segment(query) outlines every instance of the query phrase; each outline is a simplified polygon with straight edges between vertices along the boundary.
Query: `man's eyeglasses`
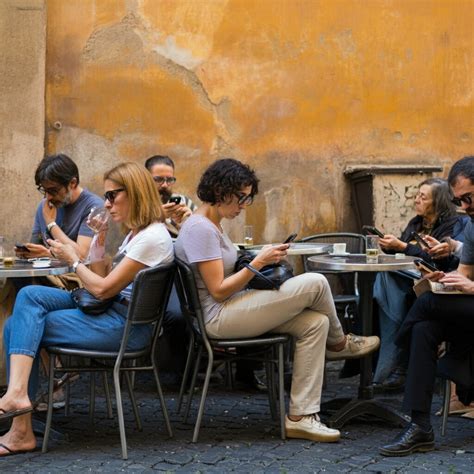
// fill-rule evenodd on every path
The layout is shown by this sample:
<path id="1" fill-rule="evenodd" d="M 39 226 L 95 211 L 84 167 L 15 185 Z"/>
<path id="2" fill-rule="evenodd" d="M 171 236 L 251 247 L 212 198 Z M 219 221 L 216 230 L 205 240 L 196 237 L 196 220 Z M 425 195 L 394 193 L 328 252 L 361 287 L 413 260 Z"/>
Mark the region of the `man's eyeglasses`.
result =
<path id="1" fill-rule="evenodd" d="M 455 198 L 451 199 L 451 202 L 456 206 L 461 208 L 462 202 L 467 203 L 465 204 L 470 205 L 472 204 L 472 193 L 468 193 L 458 198 Z"/>
<path id="2" fill-rule="evenodd" d="M 46 188 L 41 185 L 38 185 L 37 188 L 38 191 L 44 196 L 47 194 L 54 197 L 55 196 L 60 192 L 62 188 L 61 187 L 57 188 L 56 187 Z"/>
<path id="3" fill-rule="evenodd" d="M 125 189 L 123 188 L 117 188 L 119 189 L 110 190 L 104 193 L 104 199 L 109 201 L 111 205 L 112 204 L 113 204 L 116 197 L 119 192 L 125 191 Z"/>
<path id="4" fill-rule="evenodd" d="M 165 181 L 167 185 L 171 185 L 175 183 L 177 178 L 173 177 L 154 176 L 153 175 L 153 180 L 160 185 L 165 183 Z"/>
<path id="5" fill-rule="evenodd" d="M 248 195 L 243 193 L 235 193 L 236 198 L 237 197 L 239 206 L 240 205 L 250 205 L 253 203 L 254 197 L 253 195 L 249 194 Z"/>

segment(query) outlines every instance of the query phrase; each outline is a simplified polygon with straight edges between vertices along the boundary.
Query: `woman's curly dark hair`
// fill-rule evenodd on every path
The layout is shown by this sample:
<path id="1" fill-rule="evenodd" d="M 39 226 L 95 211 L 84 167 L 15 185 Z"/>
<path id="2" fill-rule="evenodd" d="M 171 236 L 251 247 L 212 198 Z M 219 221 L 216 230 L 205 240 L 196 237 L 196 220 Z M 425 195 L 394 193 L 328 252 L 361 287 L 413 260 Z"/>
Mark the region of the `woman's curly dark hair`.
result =
<path id="1" fill-rule="evenodd" d="M 251 186 L 251 196 L 258 194 L 258 185 L 259 181 L 254 171 L 247 165 L 235 159 L 229 158 L 217 160 L 209 166 L 201 177 L 197 190 L 197 194 L 201 201 L 214 205 L 218 203 L 224 202 L 234 195 L 239 193 L 244 187 Z"/>

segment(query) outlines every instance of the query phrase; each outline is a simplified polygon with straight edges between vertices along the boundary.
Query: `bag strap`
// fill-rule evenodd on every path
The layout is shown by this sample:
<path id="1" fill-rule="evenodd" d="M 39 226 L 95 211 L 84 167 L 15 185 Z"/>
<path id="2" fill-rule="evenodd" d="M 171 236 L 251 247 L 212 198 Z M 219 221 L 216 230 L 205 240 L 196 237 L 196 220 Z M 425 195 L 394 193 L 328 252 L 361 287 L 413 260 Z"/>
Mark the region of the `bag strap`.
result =
<path id="1" fill-rule="evenodd" d="M 252 272 L 256 275 L 258 276 L 268 283 L 273 289 L 277 289 L 278 290 L 280 286 L 264 275 L 259 271 L 249 264 L 245 263 L 243 265 Z"/>

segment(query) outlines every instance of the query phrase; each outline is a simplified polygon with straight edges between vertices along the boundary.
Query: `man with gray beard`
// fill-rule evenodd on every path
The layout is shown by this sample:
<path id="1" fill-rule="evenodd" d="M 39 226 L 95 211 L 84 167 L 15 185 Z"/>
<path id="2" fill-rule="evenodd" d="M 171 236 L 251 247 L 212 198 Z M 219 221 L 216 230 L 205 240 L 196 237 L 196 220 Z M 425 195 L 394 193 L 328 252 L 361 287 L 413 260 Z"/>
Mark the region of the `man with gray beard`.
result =
<path id="1" fill-rule="evenodd" d="M 85 223 L 92 207 L 103 207 L 103 202 L 101 198 L 80 186 L 78 167 L 71 158 L 64 154 L 58 154 L 45 157 L 39 164 L 35 173 L 35 182 L 38 190 L 44 197 L 37 209 L 35 216 L 30 243 L 25 244 L 28 252 L 16 249 L 18 255 L 25 258 L 44 257 L 50 257 L 51 255 L 46 242 L 48 238 L 57 240 L 63 243 L 72 245 L 83 260 L 87 256 L 94 232 Z"/>

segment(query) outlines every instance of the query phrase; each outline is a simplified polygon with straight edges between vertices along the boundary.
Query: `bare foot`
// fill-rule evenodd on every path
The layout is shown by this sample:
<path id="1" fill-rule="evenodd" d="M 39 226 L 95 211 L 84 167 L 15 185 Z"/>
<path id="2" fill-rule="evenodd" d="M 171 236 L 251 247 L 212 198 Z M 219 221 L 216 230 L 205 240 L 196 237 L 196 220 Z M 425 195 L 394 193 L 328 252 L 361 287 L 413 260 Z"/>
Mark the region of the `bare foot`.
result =
<path id="1" fill-rule="evenodd" d="M 8 392 L 0 399 L 0 411 L 3 413 L 15 410 L 32 407 L 32 403 L 27 395 L 21 396 L 16 396 L 12 394 Z"/>
<path id="2" fill-rule="evenodd" d="M 33 451 L 36 447 L 36 439 L 32 430 L 14 429 L 13 428 L 3 436 L 0 437 L 0 443 L 7 447 L 9 449 L 5 449 L 4 447 L 0 446 L 0 457 L 5 456 L 11 454 L 8 450 L 15 452 L 16 451 Z"/>

